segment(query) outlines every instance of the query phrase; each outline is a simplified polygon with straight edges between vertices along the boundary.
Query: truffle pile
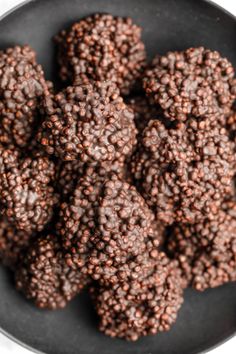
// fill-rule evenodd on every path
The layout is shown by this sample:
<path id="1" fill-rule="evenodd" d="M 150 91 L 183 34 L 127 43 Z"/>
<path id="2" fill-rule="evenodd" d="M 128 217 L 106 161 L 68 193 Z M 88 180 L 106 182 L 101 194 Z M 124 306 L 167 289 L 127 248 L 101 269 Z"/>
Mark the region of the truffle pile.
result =
<path id="1" fill-rule="evenodd" d="M 140 28 L 130 19 L 104 14 L 95 14 L 76 23 L 55 37 L 58 53 L 59 75 L 64 86 L 60 92 L 45 78 L 43 70 L 36 60 L 36 53 L 28 46 L 10 48 L 0 53 L 0 258 L 3 264 L 15 271 L 16 288 L 40 308 L 55 309 L 65 307 L 69 301 L 84 289 L 89 287 L 89 293 L 100 320 L 99 329 L 107 335 L 134 341 L 141 337 L 169 330 L 175 321 L 183 300 L 183 289 L 190 286 L 200 291 L 236 280 L 236 209 L 235 186 L 236 160 L 236 121 L 234 103 L 236 96 L 236 81 L 232 64 L 217 52 L 201 47 L 159 55 L 148 65 Z"/>
<path id="2" fill-rule="evenodd" d="M 218 52 L 200 47 L 188 49 L 182 52 L 170 52 L 163 56 L 157 56 L 146 70 L 143 79 L 143 87 L 151 107 L 155 107 L 160 115 L 150 119 L 142 131 L 136 151 L 132 158 L 132 171 L 137 188 L 155 214 L 156 219 L 166 225 L 164 248 L 170 257 L 178 261 L 185 286 L 191 286 L 200 291 L 235 280 L 235 211 L 235 133 L 235 116 L 233 104 L 236 97 L 236 84 L 233 65 L 226 59 L 221 57 Z"/>

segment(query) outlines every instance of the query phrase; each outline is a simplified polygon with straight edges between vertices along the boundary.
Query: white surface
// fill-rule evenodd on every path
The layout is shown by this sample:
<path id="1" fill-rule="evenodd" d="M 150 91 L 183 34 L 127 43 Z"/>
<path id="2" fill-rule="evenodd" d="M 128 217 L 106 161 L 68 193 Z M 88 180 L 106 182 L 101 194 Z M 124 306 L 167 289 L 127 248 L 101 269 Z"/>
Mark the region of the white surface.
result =
<path id="1" fill-rule="evenodd" d="M 27 350 L 16 344 L 0 333 L 0 354 L 29 354 L 33 352 Z M 209 353 L 211 354 L 236 354 L 236 337 L 235 337 L 219 347 L 214 350 Z M 0 0 L 0 15 L 2 14 L 23 1 L 21 0 Z M 216 0 L 214 1 L 236 15 L 236 0 Z M 236 312 L 235 315 L 236 317 Z M 165 353 L 168 354 L 170 353 Z"/>

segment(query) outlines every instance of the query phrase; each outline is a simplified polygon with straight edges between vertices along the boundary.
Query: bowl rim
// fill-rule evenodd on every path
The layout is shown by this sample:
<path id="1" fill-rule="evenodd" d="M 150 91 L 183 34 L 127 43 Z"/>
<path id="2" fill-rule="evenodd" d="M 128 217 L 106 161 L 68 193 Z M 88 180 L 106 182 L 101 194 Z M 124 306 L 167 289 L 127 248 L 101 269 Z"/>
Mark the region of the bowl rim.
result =
<path id="1" fill-rule="evenodd" d="M 34 353 L 39 354 L 47 354 L 47 353 L 39 350 L 25 343 L 7 331 L 3 329 L 0 324 L 0 333 L 20 346 L 25 349 Z M 42 1 L 40 0 L 23 0 L 22 2 L 14 6 L 8 10 L 0 16 L 0 21 L 4 20 L 5 18 L 13 13 L 18 10 L 31 3 L 33 3 L 37 1 Z M 235 15 L 217 3 L 214 2 L 214 0 L 199 0 L 199 1 L 207 3 L 210 7 L 215 8 L 222 12 L 236 22 L 236 15 Z M 198 352 L 194 353 L 197 354 L 203 354 L 208 353 L 213 350 L 220 346 L 229 341 L 236 336 L 236 331 L 235 331 L 227 337 L 219 341 L 205 350 Z M 1 263 L 0 266 L 2 266 Z"/>

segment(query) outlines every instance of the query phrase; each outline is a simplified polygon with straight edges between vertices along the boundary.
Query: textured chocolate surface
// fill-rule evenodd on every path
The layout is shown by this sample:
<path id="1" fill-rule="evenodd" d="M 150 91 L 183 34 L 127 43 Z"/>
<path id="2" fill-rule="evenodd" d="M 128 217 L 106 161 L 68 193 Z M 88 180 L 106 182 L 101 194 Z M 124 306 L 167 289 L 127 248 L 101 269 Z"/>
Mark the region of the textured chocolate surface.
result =
<path id="1" fill-rule="evenodd" d="M 189 285 L 201 291 L 221 285 L 227 282 L 236 280 L 236 205 L 234 200 L 228 200 L 222 205 L 222 209 L 217 213 L 217 219 L 213 220 L 205 219 L 203 222 L 191 225 L 187 224 L 177 224 L 173 226 L 169 232 L 169 237 L 167 241 L 167 249 L 172 257 L 179 261 L 180 267 L 182 271 L 186 286 Z"/>
<path id="2" fill-rule="evenodd" d="M 18 266 L 21 255 L 27 248 L 34 237 L 36 235 L 22 230 L 17 230 L 5 217 L 1 217 L 0 220 L 0 260 L 2 264 L 9 267 L 14 270 Z"/>
<path id="3" fill-rule="evenodd" d="M 100 319 L 99 329 L 111 337 L 119 337 L 134 341 L 143 336 L 169 330 L 171 325 L 176 319 L 177 313 L 183 301 L 179 275 L 174 263 L 169 261 L 163 253 L 160 253 L 155 265 L 152 269 L 152 271 L 148 276 L 131 281 L 118 284 L 112 287 L 91 288 L 91 295 L 95 302 L 95 306 Z"/>
<path id="4" fill-rule="evenodd" d="M 207 114 L 213 114 L 226 109 L 231 106 L 236 96 L 236 82 L 234 76 L 234 69 L 232 65 L 226 58 L 222 58 L 218 52 L 201 47 L 197 48 L 190 48 L 182 52 L 169 52 L 164 56 L 157 56 L 153 61 L 151 67 L 146 71 L 143 83 L 147 95 L 151 97 L 151 101 L 155 102 L 161 106 L 166 116 L 171 120 L 178 120 L 182 121 L 187 120 L 189 116 L 203 117 Z"/>
<path id="5" fill-rule="evenodd" d="M 17 46 L 0 52 L 0 113 L 1 117 L 0 126 L 0 142 L 6 144 L 14 144 L 22 148 L 27 145 L 41 119 L 40 114 L 40 104 L 42 97 L 48 94 L 51 89 L 51 83 L 46 82 L 43 70 L 41 66 L 36 63 L 36 53 L 28 46 Z"/>
<path id="6" fill-rule="evenodd" d="M 75 24 L 67 31 L 62 31 L 56 38 L 59 48 L 59 55 L 60 75 L 63 80 L 69 80 L 76 83 L 87 82 L 90 80 L 107 81 L 115 83 L 120 89 L 122 94 L 128 94 L 134 87 L 141 76 L 146 63 L 146 54 L 144 45 L 141 39 L 141 28 L 133 23 L 131 18 L 114 17 L 108 14 L 97 14 L 86 18 Z"/>
<path id="7" fill-rule="evenodd" d="M 41 67 L 37 65 L 34 51 L 27 46 L 12 48 L 0 53 L 0 91 L 2 95 L 0 133 L 0 257 L 2 262 L 15 270 L 17 287 L 40 308 L 56 309 L 63 307 L 88 284 L 100 322 L 100 330 L 109 336 L 135 340 L 142 336 L 169 330 L 183 301 L 183 287 L 190 286 L 201 291 L 235 280 L 235 185 L 235 119 L 232 105 L 236 95 L 233 65 L 217 52 L 202 48 L 190 48 L 181 52 L 169 52 L 164 56 L 157 56 L 145 72 L 146 60 L 145 49 L 141 39 L 141 28 L 133 24 L 131 19 L 98 14 L 83 19 L 56 37 L 59 51 L 60 77 L 68 87 L 56 92 L 52 84 L 46 81 Z"/>
<path id="8" fill-rule="evenodd" d="M 77 294 L 88 284 L 88 278 L 81 274 L 78 270 L 74 270 L 66 265 L 65 256 L 56 235 L 49 235 L 38 239 L 28 250 L 24 257 L 22 257 L 22 262 L 16 272 L 16 287 L 24 293 L 28 299 L 32 299 L 38 307 L 51 309 L 62 308 Z"/>
<path id="9" fill-rule="evenodd" d="M 84 162 L 97 162 L 120 160 L 131 153 L 136 141 L 136 129 L 133 121 L 134 115 L 127 107 L 120 96 L 119 91 L 114 84 L 106 82 L 93 82 L 85 85 L 69 87 L 62 92 L 54 96 L 47 97 L 44 103 L 46 114 L 46 118 L 39 133 L 38 138 L 41 143 L 49 154 L 54 154 L 63 160 L 74 160 L 78 159 Z"/>
<path id="10" fill-rule="evenodd" d="M 58 202 L 58 197 L 54 190 L 53 183 L 55 176 L 55 166 L 47 157 L 38 157 L 36 158 L 27 158 L 16 160 L 15 158 L 13 165 L 8 164 L 5 172 L 0 174 L 1 187 L 0 192 L 2 207 L 2 213 L 8 217 L 9 221 L 13 223 L 17 228 L 28 232 L 35 231 L 41 231 L 50 220 L 53 214 L 53 206 Z M 11 150 L 4 150 L 3 155 L 6 163 L 15 156 L 11 154 Z"/>
<path id="11" fill-rule="evenodd" d="M 232 178 L 234 174 L 234 170 L 235 158 L 233 146 L 229 138 L 226 130 L 217 123 L 213 124 L 211 120 L 204 120 L 199 122 L 193 118 L 187 124 L 181 123 L 172 128 L 166 128 L 162 122 L 156 120 L 150 122 L 143 134 L 142 140 L 139 148 L 133 159 L 133 173 L 141 192 L 149 205 L 153 208 L 159 219 L 168 224 L 170 224 L 175 221 L 184 222 L 196 222 L 207 217 L 212 218 L 216 216 L 223 199 L 226 194 L 232 194 Z"/>

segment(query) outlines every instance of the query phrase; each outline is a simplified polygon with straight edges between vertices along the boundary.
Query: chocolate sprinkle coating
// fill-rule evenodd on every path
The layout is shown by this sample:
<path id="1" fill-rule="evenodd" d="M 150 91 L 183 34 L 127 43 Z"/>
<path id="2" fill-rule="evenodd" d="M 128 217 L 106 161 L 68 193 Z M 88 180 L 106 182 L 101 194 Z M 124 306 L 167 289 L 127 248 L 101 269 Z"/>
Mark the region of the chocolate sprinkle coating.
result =
<path id="1" fill-rule="evenodd" d="M 193 119 L 186 124 L 180 123 L 174 128 L 167 129 L 162 122 L 156 120 L 150 122 L 143 135 L 141 146 L 133 159 L 133 173 L 141 192 L 148 204 L 155 211 L 157 219 L 167 224 L 175 222 L 173 221 L 194 223 L 207 217 L 212 218 L 217 217 L 217 213 L 226 194 L 232 194 L 232 179 L 234 172 L 235 157 L 232 145 L 225 129 L 217 125 L 212 125 L 208 120 L 200 121 Z"/>
<path id="2" fill-rule="evenodd" d="M 94 301 L 95 307 L 100 319 L 99 329 L 106 334 L 112 337 L 119 337 L 134 341 L 140 337 L 160 332 L 169 330 L 172 325 L 176 321 L 177 313 L 183 301 L 181 283 L 178 271 L 175 263 L 169 261 L 164 253 L 160 253 L 155 265 L 152 269 L 152 272 L 146 277 L 127 282 L 118 283 L 112 287 L 91 287 L 91 295 Z"/>
<path id="3" fill-rule="evenodd" d="M 18 265 L 20 256 L 27 248 L 35 235 L 27 232 L 23 230 L 17 230 L 5 217 L 1 216 L 0 219 L 0 259 L 3 265 L 7 266 L 14 270 Z"/>
<path id="4" fill-rule="evenodd" d="M 167 118 L 171 120 L 186 121 L 190 116 L 203 117 L 209 114 L 214 114 L 230 107 L 236 97 L 236 80 L 234 77 L 234 69 L 232 65 L 226 58 L 222 58 L 218 52 L 200 47 L 198 48 L 190 48 L 182 52 L 169 52 L 164 56 L 157 56 L 152 63 L 151 68 L 147 69 L 143 82 L 144 89 L 151 100 L 161 106 Z"/>
<path id="5" fill-rule="evenodd" d="M 60 204 L 60 219 L 57 225 L 57 229 L 62 238 L 63 246 L 67 251 L 67 259 L 68 263 L 83 269 L 84 272 L 88 272 L 87 266 L 88 260 L 92 247 L 91 236 L 95 231 L 97 227 L 97 210 L 99 203 L 99 199 L 101 195 L 103 186 L 106 180 L 109 180 L 110 176 L 116 173 L 99 166 L 94 167 L 92 166 L 86 166 L 84 170 L 83 176 L 81 176 L 77 185 L 69 199 Z"/>
<path id="6" fill-rule="evenodd" d="M 47 97 L 45 101 L 45 108 L 47 115 L 38 136 L 39 140 L 49 154 L 54 154 L 65 161 L 78 159 L 83 162 L 87 162 L 98 163 L 106 161 L 120 160 L 130 154 L 136 142 L 136 131 L 133 119 L 134 115 L 127 107 L 120 96 L 119 91 L 114 84 L 106 82 L 93 82 L 85 85 L 69 87 L 62 92 L 54 96 Z"/>
<path id="7" fill-rule="evenodd" d="M 186 286 L 192 286 L 197 290 L 202 291 L 208 288 L 213 288 L 222 285 L 227 282 L 236 281 L 236 203 L 232 199 L 223 204 L 223 208 L 218 213 L 216 219 L 212 220 L 207 219 L 197 224 L 175 224 L 170 231 L 166 246 L 169 254 L 172 258 L 178 260 Z"/>
<path id="8" fill-rule="evenodd" d="M 40 120 L 40 102 L 43 96 L 48 94 L 51 88 L 51 83 L 46 82 L 42 68 L 36 61 L 36 53 L 28 46 L 17 46 L 13 48 L 9 48 L 4 51 L 0 51 L 0 114 L 1 118 L 0 123 L 0 143 L 5 144 L 13 144 L 19 147 L 25 147 L 29 141 L 36 127 Z"/>
<path id="9" fill-rule="evenodd" d="M 102 14 L 95 14 L 76 23 L 67 31 L 63 31 L 56 37 L 56 41 L 59 47 L 59 55 L 60 75 L 62 80 L 69 80 L 76 83 L 87 82 L 90 80 L 101 81 L 107 81 L 115 83 L 120 89 L 122 94 L 127 95 L 134 87 L 137 81 L 141 76 L 146 63 L 146 55 L 144 43 L 141 40 L 141 28 L 133 23 L 130 18 L 113 17 L 112 15 Z"/>
<path id="10" fill-rule="evenodd" d="M 61 219 L 57 226 L 58 231 L 61 235 L 64 247 L 67 251 L 67 258 L 68 264 L 79 267 L 83 273 L 87 273 L 93 278 L 103 284 L 116 283 L 129 277 L 133 279 L 137 277 L 139 273 L 145 272 L 151 261 L 158 255 L 157 248 L 159 244 L 159 236 L 158 229 L 153 230 L 152 225 L 154 221 L 154 216 L 151 211 L 147 208 L 143 199 L 137 192 L 134 187 L 131 186 L 114 173 L 104 175 L 102 170 L 89 168 L 86 173 L 80 180 L 74 194 L 67 203 L 62 203 L 60 214 Z"/>
<path id="11" fill-rule="evenodd" d="M 2 213 L 7 216 L 10 222 L 14 224 L 17 229 L 24 230 L 27 232 L 37 231 L 41 231 L 50 220 L 53 214 L 53 206 L 58 202 L 58 197 L 53 188 L 53 181 L 55 177 L 55 167 L 52 161 L 45 157 L 32 158 L 27 158 L 20 160 L 10 169 L 5 173 L 0 174 L 1 187 L 0 192 L 2 207 Z M 8 149 L 4 153 L 8 156 Z"/>
<path id="12" fill-rule="evenodd" d="M 39 308 L 44 308 L 53 309 L 62 308 L 89 283 L 89 279 L 82 274 L 77 269 L 74 270 L 66 265 L 65 257 L 58 240 L 57 236 L 53 235 L 48 235 L 48 236 L 40 238 L 29 248 L 22 260 L 21 264 L 16 272 L 16 285 L 17 289 L 22 291 L 28 299 L 32 299 Z"/>

